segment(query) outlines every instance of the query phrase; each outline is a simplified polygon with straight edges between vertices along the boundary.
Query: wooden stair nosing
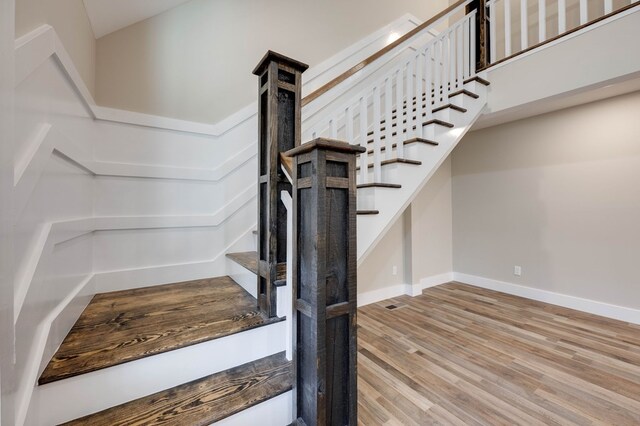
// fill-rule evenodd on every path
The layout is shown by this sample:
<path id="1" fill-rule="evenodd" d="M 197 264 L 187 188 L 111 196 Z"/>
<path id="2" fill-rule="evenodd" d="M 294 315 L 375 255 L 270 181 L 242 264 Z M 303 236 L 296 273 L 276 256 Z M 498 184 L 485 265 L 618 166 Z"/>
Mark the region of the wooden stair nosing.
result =
<path id="1" fill-rule="evenodd" d="M 432 108 L 432 112 L 435 113 L 445 109 L 452 109 L 459 112 L 464 113 L 468 111 L 467 109 L 451 103 L 449 103 L 433 109 Z M 397 110 L 393 108 L 392 113 L 392 119 L 397 119 Z M 407 116 L 406 108 L 403 108 L 402 116 Z M 381 126 L 386 123 L 386 119 L 382 119 L 380 122 Z M 428 112 L 423 112 L 421 117 L 426 117 Z M 395 127 L 398 125 L 394 122 L 391 127 Z M 416 108 L 412 108 L 412 112 L 416 113 Z M 417 118 L 416 115 L 413 115 L 412 118 L 414 120 Z M 405 119 L 401 122 L 404 124 L 408 121 Z M 381 130 L 386 129 L 386 127 L 381 127 Z M 369 132 L 368 134 L 369 136 L 374 132 Z M 427 107 L 424 104 L 423 107 Z"/>
<path id="2" fill-rule="evenodd" d="M 422 123 L 422 126 L 426 126 L 432 124 L 434 124 L 449 128 L 451 128 L 455 127 L 454 124 L 438 119 L 432 119 Z M 380 140 L 385 140 L 387 135 L 383 134 L 380 136 Z M 371 139 L 367 139 L 367 143 L 373 143 L 375 138 Z M 397 135 L 397 131 L 393 131 L 391 136 L 395 136 Z M 411 130 L 416 130 L 417 126 L 413 125 Z M 407 133 L 406 129 L 403 129 L 402 133 Z"/>
<path id="3" fill-rule="evenodd" d="M 282 321 L 279 317 L 269 318 L 257 309 L 255 298 L 228 276 L 107 293 L 97 294 L 85 309 L 39 378 L 38 384 L 42 385 L 142 359 L 151 356 L 180 349 Z M 199 327 L 193 327 L 194 321 Z"/>
<path id="4" fill-rule="evenodd" d="M 393 159 L 385 160 L 381 162 L 381 166 L 383 166 L 391 164 L 396 164 L 396 163 L 412 165 L 421 165 L 422 163 L 421 161 L 406 159 L 400 158 L 397 158 Z M 368 164 L 368 168 L 373 168 L 374 164 L 370 163 L 372 164 Z M 360 171 L 360 166 L 356 167 L 356 171 Z"/>
<path id="5" fill-rule="evenodd" d="M 357 214 L 360 215 L 375 215 L 379 214 L 379 210 L 357 210 Z"/>
<path id="6" fill-rule="evenodd" d="M 206 425 L 216 422 L 289 391 L 293 385 L 293 375 L 291 363 L 286 360 L 285 353 L 282 352 L 223 371 L 171 388 L 65 423 L 65 426 L 91 425 L 96 426 L 120 426 L 136 424 L 155 425 Z"/>
<path id="7" fill-rule="evenodd" d="M 440 144 L 437 142 L 422 138 L 414 137 L 403 142 L 404 145 L 409 145 L 415 143 L 422 143 L 430 145 L 437 146 Z M 371 149 L 367 151 L 367 155 L 373 154 L 375 150 Z M 386 146 L 382 146 L 380 149 L 381 153 L 386 151 Z M 397 143 L 393 143 L 392 145 L 392 149 L 397 148 Z"/>
<path id="8" fill-rule="evenodd" d="M 398 189 L 402 187 L 403 186 L 399 184 L 383 183 L 366 183 L 364 184 L 358 184 L 357 187 L 358 189 L 365 188 L 389 188 Z"/>
<path id="9" fill-rule="evenodd" d="M 257 275 L 258 273 L 258 255 L 256 251 L 250 251 L 244 252 L 227 253 L 226 257 L 232 260 L 241 266 Z M 286 279 L 286 263 L 277 263 L 277 280 L 282 280 Z"/>
<path id="10" fill-rule="evenodd" d="M 476 75 L 465 80 L 463 80 L 463 84 L 466 84 L 473 81 L 476 81 L 481 84 L 485 86 L 489 86 L 490 84 L 490 82 Z"/>

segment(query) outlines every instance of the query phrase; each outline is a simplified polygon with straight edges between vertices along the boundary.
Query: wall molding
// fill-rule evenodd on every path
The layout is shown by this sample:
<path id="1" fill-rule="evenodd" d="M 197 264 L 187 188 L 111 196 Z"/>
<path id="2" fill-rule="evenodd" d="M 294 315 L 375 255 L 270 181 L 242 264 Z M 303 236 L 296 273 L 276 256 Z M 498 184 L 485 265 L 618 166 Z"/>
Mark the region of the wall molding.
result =
<path id="1" fill-rule="evenodd" d="M 16 40 L 15 86 L 17 86 L 50 57 L 55 57 L 70 80 L 92 118 L 99 120 L 205 135 L 215 137 L 223 136 L 234 128 L 257 115 L 257 102 L 252 103 L 214 124 L 209 124 L 99 106 L 96 103 L 55 31 L 53 27 L 45 24 Z M 391 33 L 396 27 L 406 24 L 417 26 L 422 22 L 412 14 L 405 14 L 396 20 L 363 38 L 330 58 L 311 68 L 305 74 L 304 92 L 311 91 L 325 83 L 334 76 L 330 72 L 335 69 L 337 73 L 341 65 L 346 69 L 352 64 L 347 62 L 360 52 Z"/>
<path id="2" fill-rule="evenodd" d="M 603 302 L 568 295 L 492 279 L 462 273 L 454 272 L 453 275 L 454 280 L 463 283 L 508 294 L 551 304 L 597 315 L 622 321 L 635 324 L 640 324 L 640 309 L 636 309 L 614 305 Z"/>
<path id="3" fill-rule="evenodd" d="M 413 297 L 421 295 L 423 290 L 432 287 L 453 281 L 453 272 L 445 273 L 423 278 L 417 284 L 397 284 L 370 291 L 364 292 L 358 294 L 358 305 L 359 307 L 389 299 L 405 295 Z"/>

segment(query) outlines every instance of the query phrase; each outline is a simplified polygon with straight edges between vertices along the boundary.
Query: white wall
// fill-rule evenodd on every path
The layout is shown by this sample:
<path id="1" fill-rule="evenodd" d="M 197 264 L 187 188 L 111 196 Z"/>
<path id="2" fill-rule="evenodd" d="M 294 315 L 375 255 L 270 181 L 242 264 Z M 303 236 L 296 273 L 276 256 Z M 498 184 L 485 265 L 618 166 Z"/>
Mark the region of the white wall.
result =
<path id="1" fill-rule="evenodd" d="M 358 291 L 363 302 L 406 293 L 414 294 L 434 282 L 440 283 L 449 281 L 452 270 L 452 207 L 451 160 L 447 158 L 396 223 L 395 222 L 375 248 L 358 268 Z M 398 271 L 393 274 L 394 266 Z"/>
<path id="2" fill-rule="evenodd" d="M 58 0 L 54 1 L 42 0 L 16 0 L 15 38 L 21 37 L 46 23 L 53 26 L 61 39 L 90 92 L 94 94 L 96 68 L 95 70 L 96 41 L 82 0 Z"/>
<path id="3" fill-rule="evenodd" d="M 13 106 L 14 72 L 14 0 L 0 0 L 0 59 L 0 117 L 0 343 L 0 424 L 9 425 L 14 425 L 14 360 L 15 351 L 13 317 L 13 283 L 12 244 L 13 239 L 12 228 L 12 212 L 13 132 Z"/>
<path id="4" fill-rule="evenodd" d="M 640 308 L 640 286 L 636 267 L 640 244 L 640 148 L 638 140 L 640 133 L 640 91 L 630 94 L 474 132 L 466 136 L 453 153 L 453 187 L 454 271 L 461 273 L 635 309 Z M 514 264 L 523 267 L 521 278 L 513 275 Z"/>
<path id="5" fill-rule="evenodd" d="M 99 104 L 111 107 L 209 123 L 216 122 L 254 101 L 256 97 L 257 83 L 251 71 L 269 48 L 314 66 L 375 30 L 408 12 L 424 20 L 448 6 L 446 0 L 429 1 L 405 0 L 371 3 L 365 0 L 348 1 L 276 0 L 267 2 L 259 0 L 193 0 L 176 8 L 101 38 L 97 41 L 97 70 L 96 97 Z"/>

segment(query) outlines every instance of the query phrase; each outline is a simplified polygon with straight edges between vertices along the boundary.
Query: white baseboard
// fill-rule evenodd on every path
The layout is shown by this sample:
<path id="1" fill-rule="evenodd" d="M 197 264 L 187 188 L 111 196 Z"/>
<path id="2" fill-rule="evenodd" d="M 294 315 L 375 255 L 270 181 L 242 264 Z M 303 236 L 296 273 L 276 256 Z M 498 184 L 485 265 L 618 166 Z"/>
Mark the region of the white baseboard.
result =
<path id="1" fill-rule="evenodd" d="M 397 284 L 381 288 L 381 289 L 364 292 L 358 294 L 358 307 L 363 306 L 399 296 L 406 295 L 414 297 L 420 295 L 424 289 L 432 287 L 453 281 L 453 273 L 445 273 L 428 277 L 420 279 L 419 283 L 413 284 Z"/>
<path id="2" fill-rule="evenodd" d="M 534 300 L 564 307 L 634 324 L 640 324 L 640 310 L 626 307 L 619 306 L 597 301 L 553 292 L 487 278 L 454 272 L 452 277 L 455 281 L 479 287 L 497 291 Z"/>

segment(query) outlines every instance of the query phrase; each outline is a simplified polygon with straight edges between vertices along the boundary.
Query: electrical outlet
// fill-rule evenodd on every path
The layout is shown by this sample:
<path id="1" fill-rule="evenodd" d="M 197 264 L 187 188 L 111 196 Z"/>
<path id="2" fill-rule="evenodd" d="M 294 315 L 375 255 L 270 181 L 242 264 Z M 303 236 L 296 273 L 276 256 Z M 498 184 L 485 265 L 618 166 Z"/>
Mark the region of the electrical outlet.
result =
<path id="1" fill-rule="evenodd" d="M 392 275 L 395 275 L 393 276 L 397 275 L 397 267 L 395 264 L 392 268 Z"/>
<path id="2" fill-rule="evenodd" d="M 521 276 L 522 274 L 522 270 L 521 266 L 516 265 L 515 267 L 514 265 L 514 275 L 517 276 Z"/>

